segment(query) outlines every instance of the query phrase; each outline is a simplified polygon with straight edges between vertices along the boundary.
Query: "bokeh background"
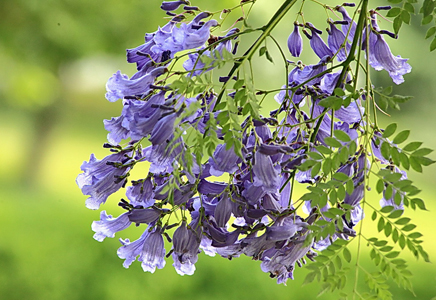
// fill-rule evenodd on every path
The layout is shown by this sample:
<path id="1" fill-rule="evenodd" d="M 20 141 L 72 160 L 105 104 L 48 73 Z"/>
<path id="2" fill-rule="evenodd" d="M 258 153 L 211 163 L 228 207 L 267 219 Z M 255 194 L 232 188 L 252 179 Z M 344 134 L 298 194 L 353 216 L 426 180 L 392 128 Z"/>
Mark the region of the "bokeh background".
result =
<path id="1" fill-rule="evenodd" d="M 109 103 L 104 97 L 106 80 L 118 70 L 132 76 L 135 68 L 125 62 L 125 50 L 143 43 L 144 32 L 152 32 L 165 23 L 163 12 L 159 10 L 160 1 L 152 0 L 73 0 L 1 0 L 0 5 L 0 136 L 1 140 L 0 161 L 0 299 L 65 299 L 265 299 L 315 299 L 319 288 L 317 283 L 301 287 L 307 270 L 297 268 L 294 281 L 289 281 L 287 286 L 278 285 L 259 269 L 259 263 L 243 257 L 229 261 L 218 257 L 210 258 L 201 253 L 195 276 L 182 277 L 176 274 L 169 259 L 166 268 L 153 274 L 143 273 L 138 262 L 125 270 L 115 252 L 119 245 L 118 237 L 135 239 L 139 234 L 133 230 L 100 243 L 92 239 L 91 222 L 99 218 L 99 212 L 85 209 L 85 198 L 74 183 L 82 163 L 93 152 L 100 159 L 109 153 L 101 147 L 107 135 L 102 120 L 120 115 L 121 102 Z M 427 147 L 436 149 L 436 54 L 428 51 L 429 42 L 423 39 L 427 28 L 420 26 L 420 17 L 414 17 L 412 25 L 403 28 L 399 40 L 389 42 L 394 53 L 409 58 L 414 72 L 405 76 L 406 82 L 394 88 L 395 93 L 415 96 L 412 100 L 402 106 L 401 111 L 389 111 L 392 117 L 381 116 L 380 123 L 398 122 L 400 129 L 412 129 L 411 140 L 425 141 Z M 436 221 L 436 168 L 431 166 L 422 173 L 410 176 L 422 190 L 429 212 L 408 212 L 424 236 L 424 246 L 434 262 L 436 255 Z M 416 299 L 430 299 L 436 296 L 436 269 L 434 264 L 416 260 L 405 251 L 413 277 Z M 263 58 L 256 60 L 256 66 L 263 76 L 255 78 L 260 89 L 280 88 L 284 76 L 279 54 L 270 40 L 267 44 L 276 63 L 272 64 Z M 281 0 L 259 0 L 251 14 L 251 22 L 255 27 L 264 24 L 280 5 Z M 273 33 L 284 47 L 295 17 L 293 10 Z M 200 4 L 204 10 L 217 11 L 237 5 L 237 0 L 193 1 L 193 5 Z M 325 29 L 325 14 L 314 3 L 307 3 L 306 19 Z M 372 77 L 377 85 L 393 85 L 386 73 L 373 71 Z M 414 299 L 414 295 L 391 284 L 395 299 Z M 115 195 L 104 208 L 116 216 L 121 212 L 116 204 L 120 196 Z M 308 64 L 318 61 L 307 52 L 302 59 Z M 318 299 L 338 299 L 338 294 L 324 294 Z M 380 27 L 390 29 L 392 24 L 381 19 Z M 364 249 L 362 263 L 371 266 Z M 375 226 L 366 218 L 369 235 Z"/>

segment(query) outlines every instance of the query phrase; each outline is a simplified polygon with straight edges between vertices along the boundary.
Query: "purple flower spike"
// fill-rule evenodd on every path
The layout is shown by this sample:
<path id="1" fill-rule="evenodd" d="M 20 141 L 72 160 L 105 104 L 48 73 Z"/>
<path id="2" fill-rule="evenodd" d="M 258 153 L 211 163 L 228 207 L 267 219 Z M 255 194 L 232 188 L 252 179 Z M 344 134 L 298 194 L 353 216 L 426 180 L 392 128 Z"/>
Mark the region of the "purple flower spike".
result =
<path id="1" fill-rule="evenodd" d="M 299 57 L 302 51 L 303 47 L 303 42 L 298 27 L 299 27 L 295 22 L 293 31 L 290 35 L 287 42 L 288 44 L 288 48 L 292 56 L 297 57 Z"/>
<path id="2" fill-rule="evenodd" d="M 96 240 L 101 242 L 107 237 L 113 238 L 115 235 L 115 233 L 125 229 L 129 227 L 131 223 L 128 216 L 128 212 L 125 213 L 114 219 L 111 215 L 106 215 L 106 211 L 102 211 L 100 215 L 100 221 L 94 221 L 92 224 L 92 229 L 95 233 L 93 237 Z"/>
<path id="3" fill-rule="evenodd" d="M 160 8 L 165 11 L 171 11 L 175 10 L 182 4 L 188 4 L 188 2 L 186 1 L 163 1 Z"/>

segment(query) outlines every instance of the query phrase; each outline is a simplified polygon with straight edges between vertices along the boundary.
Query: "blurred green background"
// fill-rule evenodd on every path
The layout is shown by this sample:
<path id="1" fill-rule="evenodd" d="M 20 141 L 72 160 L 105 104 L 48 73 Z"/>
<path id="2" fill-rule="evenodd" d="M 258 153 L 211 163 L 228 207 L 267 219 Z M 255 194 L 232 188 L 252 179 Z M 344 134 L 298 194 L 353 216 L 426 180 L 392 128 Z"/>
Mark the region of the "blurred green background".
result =
<path id="1" fill-rule="evenodd" d="M 307 271 L 299 268 L 295 273 L 296 281 L 288 281 L 288 286 L 278 285 L 259 269 L 259 262 L 241 258 L 230 261 L 218 257 L 210 258 L 201 253 L 195 276 L 182 277 L 176 274 L 169 259 L 166 268 L 153 274 L 143 273 L 138 262 L 125 270 L 115 252 L 119 246 L 118 237 L 136 239 L 140 233 L 133 229 L 117 235 L 116 239 L 106 239 L 102 244 L 92 239 L 91 222 L 99 218 L 99 212 L 87 210 L 84 205 L 85 198 L 74 183 L 82 163 L 93 152 L 99 159 L 109 154 L 101 147 L 107 137 L 101 120 L 120 115 L 121 102 L 110 103 L 104 99 L 105 85 L 108 78 L 119 69 L 124 73 L 133 75 L 135 68 L 125 62 L 125 49 L 134 47 L 142 43 L 145 32 L 154 32 L 158 25 L 165 25 L 164 13 L 159 10 L 160 1 L 142 0 L 115 1 L 111 0 L 1 0 L 0 6 L 0 135 L 3 143 L 0 158 L 0 299 L 126 299 L 252 299 L 314 299 L 319 289 L 317 284 L 300 287 Z M 403 27 L 399 41 L 389 41 L 394 54 L 410 58 L 413 72 L 405 76 L 406 82 L 395 88 L 395 93 L 411 95 L 415 98 L 403 105 L 401 111 L 390 111 L 392 118 L 380 117 L 383 124 L 394 121 L 399 123 L 401 129 L 412 128 L 411 140 L 425 141 L 427 147 L 436 148 L 435 130 L 436 126 L 436 54 L 428 52 L 428 41 L 424 40 L 426 28 L 419 26 L 419 19 L 415 18 L 411 27 Z M 424 245 L 432 260 L 436 258 L 435 201 L 436 168 L 432 166 L 424 170 L 424 174 L 410 174 L 422 190 L 429 212 L 408 212 L 424 236 Z M 414 276 L 416 299 L 430 299 L 436 295 L 436 267 L 417 260 L 404 252 Z M 265 77 L 255 77 L 260 89 L 281 87 L 284 77 L 278 52 L 270 41 L 268 45 L 275 60 L 273 65 L 263 58 L 256 61 L 256 67 Z M 257 26 L 266 22 L 280 5 L 280 0 L 259 0 L 252 11 L 251 22 Z M 290 13 L 273 33 L 284 47 L 295 17 L 295 11 Z M 217 1 L 204 0 L 200 2 L 203 9 L 214 11 L 235 6 L 238 0 Z M 321 28 L 325 28 L 325 15 L 314 15 L 315 22 L 308 17 L 318 8 L 309 2 L 305 17 Z M 384 86 L 392 85 L 390 78 L 384 72 L 373 72 L 374 83 Z M 122 211 L 115 206 L 121 195 L 114 195 L 103 209 L 116 216 Z M 413 299 L 415 295 L 398 288 L 392 283 L 394 299 Z M 308 64 L 318 61 L 307 53 L 302 60 Z M 367 217 L 365 221 L 370 236 L 375 227 Z M 337 294 L 324 294 L 318 299 L 338 299 Z M 390 29 L 392 24 L 381 19 L 380 27 Z M 372 265 L 364 252 L 363 264 Z"/>

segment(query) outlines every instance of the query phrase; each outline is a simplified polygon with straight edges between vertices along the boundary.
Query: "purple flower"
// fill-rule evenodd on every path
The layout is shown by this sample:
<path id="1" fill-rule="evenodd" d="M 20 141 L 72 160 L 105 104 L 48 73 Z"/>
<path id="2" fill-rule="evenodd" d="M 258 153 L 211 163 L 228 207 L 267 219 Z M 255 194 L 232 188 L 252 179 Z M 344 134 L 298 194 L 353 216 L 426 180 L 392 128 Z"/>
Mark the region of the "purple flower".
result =
<path id="1" fill-rule="evenodd" d="M 369 51 L 373 51 L 376 60 L 378 64 L 382 66 L 388 72 L 394 83 L 399 84 L 404 83 L 403 75 L 411 72 L 411 66 L 407 63 L 408 59 L 404 59 L 399 56 L 395 56 L 392 54 L 388 45 L 384 39 L 380 34 L 376 34 L 377 39 L 375 43 L 372 48 L 371 45 Z"/>
<path id="2" fill-rule="evenodd" d="M 317 30 L 309 23 L 307 23 L 311 31 L 312 35 L 311 35 L 305 31 L 303 31 L 309 39 L 310 41 L 310 45 L 313 50 L 317 56 L 321 59 L 325 57 L 325 56 L 332 57 L 334 53 L 333 52 L 326 44 L 321 38 L 317 32 Z"/>
<path id="3" fill-rule="evenodd" d="M 290 51 L 291 55 L 295 57 L 299 57 L 302 51 L 303 47 L 303 43 L 301 35 L 300 35 L 298 27 L 299 27 L 295 22 L 294 24 L 294 29 L 292 33 L 290 35 L 287 42 L 289 51 Z"/>
<path id="4" fill-rule="evenodd" d="M 104 120 L 104 126 L 107 131 L 109 131 L 107 138 L 108 142 L 113 145 L 117 145 L 122 141 L 120 140 L 126 139 L 129 137 L 130 131 L 124 127 L 123 128 L 122 124 L 124 120 L 124 116 L 122 115 L 120 116 L 115 118 L 111 118 L 111 120 Z"/>
<path id="5" fill-rule="evenodd" d="M 128 217 L 130 221 L 138 224 L 143 223 L 147 223 L 147 224 L 155 222 L 160 216 L 162 212 L 161 210 L 154 208 L 150 208 L 152 209 L 134 209 L 129 213 Z"/>
<path id="6" fill-rule="evenodd" d="M 218 203 L 215 209 L 215 218 L 218 226 L 221 227 L 225 227 L 230 218 L 233 208 L 233 203 L 228 194 L 227 193 L 223 193 L 223 194 L 220 198 Z"/>
<path id="7" fill-rule="evenodd" d="M 171 11 L 175 10 L 182 4 L 187 4 L 190 2 L 184 1 L 163 1 L 160 8 L 163 10 L 167 11 Z"/>
<path id="8" fill-rule="evenodd" d="M 137 256 L 140 255 L 144 246 L 144 243 L 146 239 L 149 235 L 149 231 L 147 229 L 141 236 L 138 240 L 132 242 L 131 243 L 129 239 L 124 240 L 120 239 L 121 244 L 124 245 L 117 250 L 117 254 L 121 259 L 125 259 L 123 265 L 126 269 L 130 266 L 133 261 L 135 261 Z"/>
<path id="9" fill-rule="evenodd" d="M 326 70 L 326 65 L 330 58 L 326 56 L 321 59 L 319 63 L 315 65 L 308 65 L 301 69 L 297 68 L 291 71 L 289 78 L 289 83 L 301 84 L 304 83 L 307 85 L 315 85 L 321 81 L 321 77 L 313 78 L 322 72 Z"/>
<path id="10" fill-rule="evenodd" d="M 271 227 L 267 227 L 266 232 L 266 239 L 269 240 L 276 241 L 274 242 L 288 240 L 293 237 L 299 231 L 303 229 L 303 227 L 307 226 L 307 223 L 296 220 L 294 216 L 287 216 L 278 219 Z"/>
<path id="11" fill-rule="evenodd" d="M 109 79 L 106 85 L 107 92 L 106 97 L 110 102 L 114 102 L 127 96 L 137 96 L 141 97 L 149 92 L 150 92 L 150 85 L 154 82 L 155 78 L 159 76 L 167 71 L 166 67 L 159 67 L 140 77 L 135 79 L 129 79 L 127 75 L 122 74 L 119 70 Z"/>
<path id="12" fill-rule="evenodd" d="M 337 57 L 338 61 L 344 61 L 349 53 L 350 47 L 351 47 L 348 41 L 345 45 L 347 51 L 346 52 L 343 46 L 343 45 L 345 41 L 345 36 L 343 32 L 337 29 L 333 22 L 329 21 L 330 29 L 331 30 L 327 30 L 329 35 L 328 38 L 328 45 L 331 50 L 335 53 L 337 53 L 336 57 Z"/>
<path id="13" fill-rule="evenodd" d="M 280 166 L 278 165 L 274 166 L 270 157 L 262 154 L 258 150 L 254 157 L 255 159 L 253 167 L 253 172 L 255 176 L 254 179 L 254 185 L 260 187 L 264 188 L 268 192 L 276 192 L 280 185 L 281 180 L 280 175 Z"/>
<path id="14" fill-rule="evenodd" d="M 150 49 L 154 52 L 170 51 L 172 55 L 176 52 L 200 47 L 209 39 L 210 33 L 210 28 L 219 24 L 216 20 L 210 20 L 203 24 L 205 25 L 200 26 L 194 21 L 188 24 L 183 23 L 178 27 L 174 27 L 169 37 L 167 34 L 161 34 L 157 32 L 154 38 L 155 45 Z"/>
<path id="15" fill-rule="evenodd" d="M 170 113 L 170 114 L 163 117 L 156 123 L 151 133 L 151 135 L 149 139 L 152 144 L 154 145 L 158 145 L 163 143 L 170 139 L 174 132 L 175 126 L 175 121 L 177 117 L 178 114 L 174 113 Z"/>
<path id="16" fill-rule="evenodd" d="M 89 162 L 84 162 L 81 167 L 82 173 L 77 176 L 76 182 L 84 195 L 89 195 L 90 197 L 86 201 L 86 206 L 90 209 L 98 209 L 101 204 L 105 202 L 108 197 L 122 187 L 125 183 L 125 176 L 130 169 L 126 155 L 124 151 L 118 153 L 109 155 L 102 160 L 97 160 L 92 153 Z M 115 164 L 121 164 L 118 166 Z"/>
<path id="17" fill-rule="evenodd" d="M 165 266 L 166 262 L 165 261 L 165 253 L 164 242 L 160 228 L 156 228 L 155 230 L 151 232 L 145 240 L 143 247 L 138 260 L 142 262 L 141 265 L 144 271 L 154 273 L 156 268 L 161 269 Z"/>
<path id="18" fill-rule="evenodd" d="M 381 33 L 379 33 L 380 29 L 377 23 L 376 14 L 373 12 L 371 22 L 373 29 L 372 31 L 369 26 L 366 30 L 371 30 L 369 34 L 369 40 L 368 59 L 369 63 L 375 70 L 379 71 L 383 69 L 387 71 L 395 84 L 400 84 L 404 82 L 403 75 L 411 72 L 411 66 L 407 63 L 408 59 L 404 59 L 399 56 L 394 56 L 391 52 L 390 48 Z"/>
<path id="19" fill-rule="evenodd" d="M 132 186 L 127 187 L 126 195 L 132 205 L 137 206 L 141 206 L 145 208 L 152 206 L 155 203 L 154 196 L 153 184 L 150 177 L 143 180 L 132 182 Z"/>
<path id="20" fill-rule="evenodd" d="M 345 36 L 346 35 L 350 41 L 352 41 L 354 38 L 355 33 L 357 26 L 356 22 L 354 22 L 347 12 L 343 6 L 339 6 L 335 8 L 342 14 L 344 22 L 345 20 L 346 22 L 347 23 L 342 25 L 342 30 Z M 351 25 L 351 29 L 350 27 Z"/>
<path id="21" fill-rule="evenodd" d="M 238 169 L 238 164 L 241 160 L 235 153 L 235 152 L 232 146 L 229 150 L 226 150 L 226 145 L 218 145 L 213 155 L 209 160 L 210 166 L 210 174 L 213 176 L 221 176 L 224 172 L 233 173 Z"/>
<path id="22" fill-rule="evenodd" d="M 165 251 L 163 238 L 161 233 L 161 229 L 156 228 L 150 232 L 146 230 L 137 241 L 131 242 L 128 239 L 124 240 L 120 239 L 123 246 L 118 249 L 117 253 L 120 258 L 125 259 L 123 266 L 127 269 L 139 254 L 139 261 L 143 262 L 141 265 L 144 271 L 154 273 L 156 268 L 161 269 L 165 266 Z"/>
<path id="23" fill-rule="evenodd" d="M 162 110 L 158 106 L 164 104 L 165 100 L 165 92 L 161 92 L 150 97 L 147 101 L 135 100 L 131 100 L 126 103 L 123 108 L 122 115 L 125 116 L 122 123 L 122 127 L 129 129 L 130 133 L 130 137 L 134 140 L 139 140 L 144 137 L 150 134 L 158 121 L 162 116 Z"/>
<path id="24" fill-rule="evenodd" d="M 106 211 L 102 211 L 100 215 L 100 221 L 94 221 L 92 224 L 92 229 L 95 233 L 93 237 L 98 241 L 103 241 L 107 237 L 113 238 L 116 232 L 118 232 L 127 228 L 131 225 L 131 221 L 130 221 L 128 216 L 128 212 L 125 213 L 114 219 L 111 215 L 106 215 Z"/>
<path id="25" fill-rule="evenodd" d="M 265 272 L 269 272 L 271 277 L 277 277 L 277 283 L 281 283 L 285 284 L 288 278 L 294 279 L 292 275 L 296 262 L 305 256 L 309 252 L 313 242 L 306 246 L 304 244 L 304 240 L 307 236 L 301 236 L 294 241 L 291 245 L 282 247 L 280 250 L 272 249 L 264 254 L 262 258 L 261 269 Z"/>
<path id="26" fill-rule="evenodd" d="M 192 275 L 195 270 L 195 264 L 198 260 L 198 256 L 200 243 L 200 237 L 195 230 L 198 223 L 194 222 L 187 226 L 186 222 L 182 222 L 181 226 L 176 229 L 173 236 L 173 252 L 172 256 L 174 261 L 173 265 L 177 273 L 181 275 Z"/>

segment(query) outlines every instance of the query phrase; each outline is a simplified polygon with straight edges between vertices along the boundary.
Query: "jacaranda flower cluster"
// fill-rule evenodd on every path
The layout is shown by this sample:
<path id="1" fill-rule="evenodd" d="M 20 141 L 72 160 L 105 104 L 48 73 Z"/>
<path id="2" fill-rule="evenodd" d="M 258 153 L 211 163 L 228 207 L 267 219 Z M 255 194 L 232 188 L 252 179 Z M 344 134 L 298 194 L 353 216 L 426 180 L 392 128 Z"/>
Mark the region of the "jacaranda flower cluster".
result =
<path id="1" fill-rule="evenodd" d="M 347 240 L 356 235 L 355 226 L 364 216 L 361 204 L 365 191 L 365 180 L 370 168 L 370 156 L 392 171 L 407 176 L 395 166 L 380 153 L 381 144 L 391 142 L 381 138 L 381 131 L 373 139 L 371 151 L 358 146 L 366 125 L 365 110 L 368 93 L 355 87 L 350 91 L 356 74 L 349 68 L 332 67 L 363 50 L 371 67 L 378 71 L 385 69 L 396 84 L 403 82 L 403 76 L 412 70 L 407 60 L 392 54 L 384 36 L 393 34 L 379 28 L 376 17 L 379 11 L 374 10 L 361 20 L 352 19 L 345 8 L 354 6 L 349 3 L 332 8 L 337 20 L 328 19 L 326 33 L 307 22 L 290 24 L 287 45 L 292 57 L 299 57 L 303 49 L 303 36 L 319 59 L 315 64 L 291 63 L 287 81 L 274 97 L 278 107 L 267 116 L 245 113 L 243 106 L 263 93 L 249 94 L 249 85 L 236 71 L 218 81 L 225 87 L 217 93 L 212 85 L 200 90 L 190 88 L 190 84 L 203 82 L 222 61 L 239 58 L 238 47 L 243 30 L 234 27 L 221 37 L 210 33 L 221 24 L 211 14 L 190 6 L 188 1 L 162 2 L 161 8 L 173 18 L 155 32 L 146 34 L 144 44 L 127 51 L 127 62 L 136 64 L 137 72 L 130 77 L 118 71 L 108 80 L 106 98 L 112 102 L 122 100 L 122 115 L 103 122 L 109 136 L 105 147 L 112 153 L 99 161 L 92 154 L 89 161 L 83 163 L 77 184 L 88 198 L 85 205 L 90 209 L 99 209 L 113 193 L 124 188 L 126 197 L 118 204 L 126 211 L 116 218 L 102 211 L 100 219 L 92 224 L 95 240 L 102 241 L 135 224 L 145 230 L 136 240 L 122 239 L 117 253 L 127 269 L 135 260 L 140 261 L 144 271 L 151 272 L 164 267 L 170 255 L 177 274 L 192 275 L 201 251 L 210 256 L 218 255 L 229 259 L 245 255 L 261 262 L 261 269 L 282 284 L 293 277 L 295 266 L 305 263 L 305 258 L 313 259 L 337 239 Z M 200 158 L 192 149 L 215 139 L 217 144 Z M 139 178 L 131 178 L 130 173 L 137 164 L 149 164 L 148 173 Z M 298 184 L 310 187 L 309 196 L 296 200 L 293 191 Z M 394 201 L 395 194 L 381 200 L 381 205 L 403 210 L 403 205 Z M 244 117 L 243 121 L 229 129 L 221 117 L 227 113 L 231 118 Z M 182 61 L 184 70 L 175 70 L 174 61 Z M 229 136 L 241 136 L 237 142 L 227 143 Z M 200 145 L 189 144 L 193 134 Z M 178 88 L 177 81 L 186 83 L 184 89 Z M 328 157 L 329 165 L 319 160 Z M 321 233 L 315 234 L 315 227 L 320 228 Z M 329 192 L 318 193 L 316 189 Z"/>

